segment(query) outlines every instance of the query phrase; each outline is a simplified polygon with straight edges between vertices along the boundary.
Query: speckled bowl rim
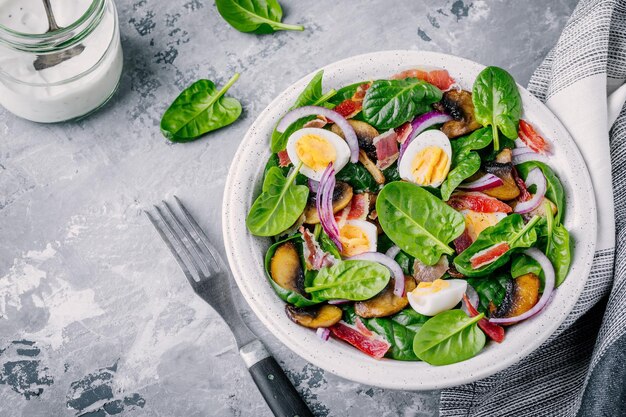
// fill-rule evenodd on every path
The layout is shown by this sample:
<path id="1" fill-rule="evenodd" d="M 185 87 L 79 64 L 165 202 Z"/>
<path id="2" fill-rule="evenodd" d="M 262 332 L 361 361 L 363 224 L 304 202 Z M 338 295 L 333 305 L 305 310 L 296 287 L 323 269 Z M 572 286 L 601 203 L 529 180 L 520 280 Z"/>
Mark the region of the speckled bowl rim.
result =
<path id="1" fill-rule="evenodd" d="M 433 390 L 469 383 L 489 376 L 514 364 L 536 349 L 551 336 L 571 311 L 582 291 L 591 268 L 597 236 L 596 205 L 590 176 L 581 154 L 566 129 L 547 107 L 520 85 L 525 114 L 554 145 L 554 154 L 550 163 L 561 179 L 568 195 L 565 222 L 575 241 L 573 261 L 567 280 L 558 290 L 550 305 L 539 315 L 508 330 L 505 341 L 500 344 L 490 342 L 480 354 L 469 360 L 455 364 L 437 367 L 421 362 L 405 362 L 386 359 L 377 361 L 338 340 L 321 341 L 314 332 L 292 323 L 284 314 L 284 302 L 277 297 L 264 276 L 263 259 L 270 240 L 252 236 L 246 229 L 245 219 L 254 198 L 259 192 L 263 168 L 270 154 L 268 142 L 272 129 L 316 71 L 293 83 L 263 110 L 245 135 L 232 162 L 225 186 L 223 208 L 223 231 L 228 259 L 238 286 L 255 314 L 280 341 L 301 357 L 315 365 L 344 378 L 369 385 L 392 389 L 413 390 Z M 446 68 L 467 90 L 484 66 L 466 59 L 439 53 L 401 50 L 377 52 L 356 56 L 324 66 L 324 89 L 336 88 L 362 80 L 389 76 L 393 73 L 419 65 L 429 65 Z"/>

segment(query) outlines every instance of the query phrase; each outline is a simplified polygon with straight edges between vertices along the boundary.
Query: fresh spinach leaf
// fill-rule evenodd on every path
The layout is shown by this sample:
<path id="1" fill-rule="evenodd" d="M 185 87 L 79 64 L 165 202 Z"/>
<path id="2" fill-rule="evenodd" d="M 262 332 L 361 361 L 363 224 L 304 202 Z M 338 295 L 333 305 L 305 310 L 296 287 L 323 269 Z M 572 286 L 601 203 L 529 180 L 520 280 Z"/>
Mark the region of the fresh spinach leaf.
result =
<path id="1" fill-rule="evenodd" d="M 266 254 L 264 263 L 266 276 L 270 284 L 279 297 L 283 300 L 298 307 L 305 307 L 314 305 L 319 303 L 319 301 L 315 301 L 307 298 L 301 294 L 295 291 L 281 287 L 272 278 L 270 272 L 270 263 L 278 247 L 288 241 L 295 241 L 300 249 L 299 250 L 300 254 L 302 253 L 301 249 L 302 239 L 300 234 L 296 234 L 271 245 Z"/>
<path id="2" fill-rule="evenodd" d="M 380 80 L 374 81 L 367 91 L 363 103 L 363 114 L 365 121 L 382 131 L 397 127 L 406 122 L 413 119 L 416 115 L 425 113 L 431 109 L 431 104 L 441 101 L 442 93 L 437 87 L 424 81 L 413 78 L 398 80 Z"/>
<path id="3" fill-rule="evenodd" d="M 290 109 L 311 105 L 323 105 L 336 94 L 335 90 L 331 90 L 325 94 L 322 93 L 322 87 L 323 69 L 314 76 L 297 98 L 294 104 Z M 299 119 L 293 123 L 282 133 L 274 129 L 271 136 L 270 147 L 273 152 L 278 152 L 286 148 L 289 137 L 296 131 L 304 127 L 306 123 L 317 118 L 313 115 Z"/>
<path id="4" fill-rule="evenodd" d="M 365 81 L 359 82 L 345 86 L 339 89 L 336 94 L 332 98 L 327 101 L 335 106 L 344 101 L 353 97 L 357 90 L 359 86 L 365 83 Z"/>
<path id="5" fill-rule="evenodd" d="M 240 102 L 235 98 L 223 96 L 238 78 L 240 74 L 236 73 L 219 92 L 212 81 L 204 79 L 198 80 L 180 93 L 163 115 L 160 124 L 161 131 L 165 137 L 174 142 L 190 142 L 209 132 L 231 124 L 240 116 L 242 109 Z"/>
<path id="6" fill-rule="evenodd" d="M 538 276 L 542 275 L 542 269 L 538 262 L 532 258 L 528 256 L 523 254 L 519 254 L 514 257 L 511 264 L 511 276 L 514 278 L 530 273 L 532 273 Z"/>
<path id="7" fill-rule="evenodd" d="M 251 233 L 258 236 L 272 236 L 277 235 L 292 226 L 304 211 L 310 189 L 305 185 L 294 184 L 295 179 L 301 167 L 301 163 L 286 179 L 279 167 L 271 167 L 268 172 L 263 183 L 262 192 L 254 202 L 246 219 L 246 224 Z"/>
<path id="8" fill-rule="evenodd" d="M 370 330 L 385 338 L 392 345 L 386 356 L 392 359 L 407 361 L 415 361 L 419 360 L 413 350 L 413 343 L 415 335 L 430 318 L 408 308 L 390 317 L 366 319 L 364 323 Z"/>
<path id="9" fill-rule="evenodd" d="M 311 294 L 313 299 L 318 300 L 344 299 L 357 301 L 366 300 L 373 297 L 385 288 L 390 279 L 390 273 L 388 269 L 380 264 L 372 261 L 350 260 L 346 260 L 338 263 L 330 267 L 321 269 L 315 277 L 309 287 L 305 288 L 306 292 Z"/>
<path id="10" fill-rule="evenodd" d="M 384 176 L 387 183 L 395 181 L 401 181 L 401 177 L 400 176 L 397 162 L 393 163 L 393 164 L 382 171 Z"/>
<path id="11" fill-rule="evenodd" d="M 486 339 L 485 334 L 477 327 L 477 322 L 485 316 L 481 313 L 474 317 L 469 317 L 461 310 L 456 309 L 442 312 L 428 320 L 414 336 L 413 350 L 418 358 L 432 365 L 446 365 L 463 361 L 472 357 L 479 353 L 485 345 Z"/>
<path id="12" fill-rule="evenodd" d="M 536 223 L 539 221 L 539 217 L 535 217 L 525 225 L 521 215 L 517 214 L 511 214 L 493 226 L 487 228 L 481 232 L 475 242 L 455 258 L 454 263 L 458 271 L 468 277 L 481 276 L 488 275 L 506 263 L 515 249 L 520 248 L 530 248 L 537 240 L 537 234 L 535 228 Z M 477 269 L 473 268 L 470 260 L 475 254 L 505 241 L 509 246 L 509 250 L 493 262 Z"/>
<path id="13" fill-rule="evenodd" d="M 546 255 L 551 262 L 555 270 L 556 280 L 555 284 L 557 287 L 564 282 L 569 271 L 571 260 L 571 240 L 568 230 L 561 224 L 554 227 L 551 244 L 546 249 Z"/>
<path id="14" fill-rule="evenodd" d="M 365 167 L 360 162 L 353 164 L 349 163 L 338 173 L 336 175 L 336 180 L 345 182 L 352 186 L 355 193 L 370 192 L 374 192 L 378 191 L 379 186 L 373 177 Z"/>
<path id="15" fill-rule="evenodd" d="M 376 201 L 376 208 L 380 224 L 383 230 L 404 252 L 417 258 L 426 265 L 433 265 L 440 259 L 442 254 L 453 255 L 454 251 L 448 244 L 464 232 L 465 224 L 463 216 L 424 189 L 414 184 L 405 182 L 393 182 L 386 185 L 379 194 Z"/>
<path id="16" fill-rule="evenodd" d="M 467 278 L 468 285 L 470 285 L 477 291 L 479 298 L 479 303 L 477 307 L 478 311 L 486 314 L 489 310 L 490 302 L 497 308 L 502 302 L 506 294 L 507 283 L 511 280 L 511 277 L 505 274 L 499 274 L 499 275 L 477 278 Z"/>
<path id="17" fill-rule="evenodd" d="M 230 25 L 239 31 L 247 33 L 251 32 L 257 34 L 270 34 L 280 30 L 288 30 L 303 31 L 304 27 L 300 25 L 291 25 L 282 23 L 282 8 L 277 0 L 216 0 L 216 5 L 219 13 Z"/>
<path id="18" fill-rule="evenodd" d="M 274 154 L 271 154 L 265 167 L 264 170 L 263 178 L 265 179 L 271 167 L 278 167 L 281 171 L 284 176 L 287 176 L 289 172 L 290 168 L 289 166 L 284 167 L 280 167 L 279 164 L 279 159 L 277 154 L 273 153 Z"/>
<path id="19" fill-rule="evenodd" d="M 324 251 L 329 253 L 337 259 L 340 260 L 341 258 L 340 252 L 335 244 L 326 233 L 322 230 L 319 236 L 319 240 L 320 248 Z"/>
<path id="20" fill-rule="evenodd" d="M 534 168 L 539 168 L 543 173 L 546 179 L 547 185 L 547 190 L 545 196 L 557 206 L 557 212 L 554 219 L 556 225 L 561 224 L 564 219 L 566 203 L 565 192 L 563 187 L 558 177 L 550 167 L 544 163 L 537 161 L 528 161 L 516 166 L 518 172 L 522 179 L 526 179 L 529 172 Z"/>
<path id="21" fill-rule="evenodd" d="M 522 103 L 520 94 L 514 79 L 508 72 L 498 67 L 490 66 L 481 71 L 474 82 L 472 98 L 475 110 L 475 119 L 484 126 L 491 126 L 493 131 L 494 150 L 499 150 L 498 129 L 509 139 L 517 139 L 519 121 L 522 111 Z"/>

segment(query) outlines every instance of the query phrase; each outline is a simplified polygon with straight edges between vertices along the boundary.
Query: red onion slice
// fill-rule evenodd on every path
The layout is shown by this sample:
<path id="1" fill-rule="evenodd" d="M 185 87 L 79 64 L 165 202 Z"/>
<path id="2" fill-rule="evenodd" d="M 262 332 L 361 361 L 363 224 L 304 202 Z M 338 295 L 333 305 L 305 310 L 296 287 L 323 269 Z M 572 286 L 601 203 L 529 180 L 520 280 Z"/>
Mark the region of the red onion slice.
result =
<path id="1" fill-rule="evenodd" d="M 514 212 L 522 214 L 530 212 L 539 206 L 543 200 L 544 197 L 547 190 L 547 184 L 546 179 L 542 172 L 539 168 L 533 168 L 529 172 L 525 181 L 526 186 L 536 185 L 537 189 L 530 200 L 519 202 L 515 207 Z"/>
<path id="2" fill-rule="evenodd" d="M 515 140 L 516 149 L 523 148 L 527 148 L 527 147 L 523 140 L 518 137 Z M 515 150 L 512 151 L 515 152 Z"/>
<path id="3" fill-rule="evenodd" d="M 325 328 L 321 327 L 316 330 L 316 332 L 317 336 L 324 341 L 326 341 L 328 340 L 330 335 L 330 331 L 329 328 Z"/>
<path id="4" fill-rule="evenodd" d="M 408 138 L 401 144 L 398 161 L 399 161 L 408 147 L 415 137 L 431 126 L 444 123 L 453 119 L 452 117 L 444 113 L 436 111 L 431 111 L 417 117 L 411 122 L 412 130 Z"/>
<path id="5" fill-rule="evenodd" d="M 478 306 L 479 302 L 479 298 L 478 294 L 474 288 L 470 285 L 468 283 L 465 293 L 472 306 Z M 467 315 L 471 317 L 473 316 L 469 310 L 466 304 L 467 303 L 462 303 L 461 308 Z"/>
<path id="6" fill-rule="evenodd" d="M 493 174 L 487 173 L 478 179 L 474 181 L 466 183 L 462 183 L 458 188 L 463 189 L 474 191 L 481 191 L 497 187 L 504 184 L 503 180 L 497 176 Z"/>
<path id="7" fill-rule="evenodd" d="M 385 254 L 387 256 L 391 258 L 391 259 L 395 259 L 395 258 L 399 253 L 401 249 L 396 245 L 394 245 L 390 248 L 389 248 Z"/>
<path id="8" fill-rule="evenodd" d="M 281 119 L 276 127 L 277 132 L 282 133 L 292 124 L 296 121 L 304 117 L 312 115 L 320 115 L 332 120 L 342 131 L 351 152 L 350 162 L 354 163 L 358 162 L 359 150 L 358 142 L 356 134 L 354 130 L 347 120 L 341 115 L 339 113 L 321 106 L 303 106 L 290 111 Z"/>
<path id="9" fill-rule="evenodd" d="M 319 186 L 319 182 L 310 178 L 308 180 L 308 186 L 311 192 L 316 193 L 318 192 Z"/>
<path id="10" fill-rule="evenodd" d="M 346 259 L 349 260 L 363 260 L 377 262 L 388 268 L 391 272 L 394 278 L 394 287 L 393 294 L 401 298 L 404 294 L 405 290 L 405 279 L 403 271 L 397 262 L 392 258 L 384 254 L 377 252 L 366 252 Z"/>
<path id="11" fill-rule="evenodd" d="M 553 266 L 550 261 L 541 251 L 536 248 L 531 248 L 524 251 L 524 254 L 528 255 L 539 263 L 543 271 L 545 279 L 544 286 L 544 290 L 542 295 L 538 302 L 528 311 L 520 315 L 509 318 L 490 318 L 489 321 L 498 324 L 514 324 L 529 318 L 541 312 L 551 298 L 555 287 L 555 272 Z"/>
<path id="12" fill-rule="evenodd" d="M 321 225 L 323 229 L 329 237 L 336 245 L 341 253 L 343 248 L 339 236 L 339 228 L 334 216 L 332 203 L 333 193 L 335 186 L 335 175 L 332 163 L 329 163 L 320 180 L 316 201 L 316 206 Z"/>
<path id="13" fill-rule="evenodd" d="M 545 155 L 536 153 L 531 149 L 527 147 L 518 147 L 512 150 L 513 164 L 518 165 L 524 162 L 531 161 L 537 161 L 547 163 L 549 159 Z"/>

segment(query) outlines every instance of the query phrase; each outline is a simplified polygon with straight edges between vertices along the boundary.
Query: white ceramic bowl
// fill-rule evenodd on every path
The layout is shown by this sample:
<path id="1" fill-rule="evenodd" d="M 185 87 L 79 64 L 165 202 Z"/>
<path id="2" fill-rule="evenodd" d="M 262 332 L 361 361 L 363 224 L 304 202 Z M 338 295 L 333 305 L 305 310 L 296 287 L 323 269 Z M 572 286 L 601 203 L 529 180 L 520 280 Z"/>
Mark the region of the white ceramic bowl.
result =
<path id="1" fill-rule="evenodd" d="M 582 157 L 567 131 L 559 121 L 541 102 L 520 86 L 525 118 L 533 123 L 553 144 L 554 154 L 550 162 L 562 181 L 567 194 L 565 223 L 575 242 L 573 261 L 568 278 L 558 290 L 552 302 L 540 315 L 507 329 L 505 341 L 500 344 L 489 342 L 481 353 L 467 361 L 445 366 L 432 366 L 422 362 L 405 362 L 386 359 L 380 360 L 372 359 L 346 343 L 331 339 L 325 343 L 312 331 L 290 321 L 284 312 L 285 304 L 274 292 L 266 280 L 263 265 L 265 252 L 269 245 L 269 239 L 254 237 L 246 230 L 245 217 L 260 189 L 263 169 L 270 154 L 269 137 L 276 123 L 287 111 L 314 73 L 311 73 L 290 86 L 265 109 L 251 126 L 240 145 L 229 171 L 225 189 L 223 209 L 223 230 L 228 258 L 237 284 L 253 311 L 278 339 L 303 358 L 317 366 L 350 380 L 385 388 L 411 390 L 431 390 L 468 383 L 491 375 L 515 363 L 540 346 L 557 328 L 572 309 L 582 290 L 590 270 L 596 239 L 596 210 L 591 181 Z M 399 71 L 420 65 L 430 65 L 444 68 L 466 89 L 470 90 L 476 76 L 484 66 L 465 59 L 437 53 L 413 51 L 384 51 L 352 57 L 324 67 L 323 83 L 325 91 L 363 80 L 386 78 Z"/>

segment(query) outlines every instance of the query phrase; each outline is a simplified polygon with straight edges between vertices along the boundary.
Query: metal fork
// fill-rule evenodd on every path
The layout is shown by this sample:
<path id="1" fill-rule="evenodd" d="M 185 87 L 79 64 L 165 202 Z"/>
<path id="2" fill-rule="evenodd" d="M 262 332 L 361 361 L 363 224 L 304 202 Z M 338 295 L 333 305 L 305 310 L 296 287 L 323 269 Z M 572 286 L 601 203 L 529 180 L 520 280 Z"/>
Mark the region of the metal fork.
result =
<path id="1" fill-rule="evenodd" d="M 230 328 L 235 338 L 241 356 L 258 388 L 275 416 L 280 417 L 313 417 L 311 412 L 276 361 L 264 345 L 249 329 L 242 319 L 235 306 L 230 290 L 231 273 L 225 262 L 181 201 L 174 195 L 178 210 L 176 211 L 164 200 L 161 206 L 154 205 L 155 215 L 146 210 L 145 213 L 175 258 L 196 294 L 214 308 Z"/>

